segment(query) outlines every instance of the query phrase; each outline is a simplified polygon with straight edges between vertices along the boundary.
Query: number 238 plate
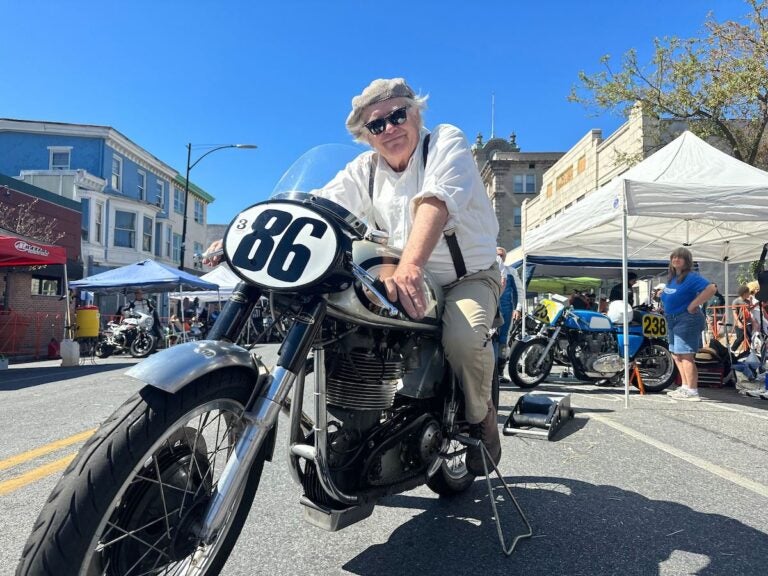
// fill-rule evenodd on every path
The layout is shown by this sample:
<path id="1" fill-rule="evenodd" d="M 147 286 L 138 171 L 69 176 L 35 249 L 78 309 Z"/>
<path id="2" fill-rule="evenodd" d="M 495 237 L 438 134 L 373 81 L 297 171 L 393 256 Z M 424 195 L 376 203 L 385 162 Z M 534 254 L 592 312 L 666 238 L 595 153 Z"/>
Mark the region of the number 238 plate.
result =
<path id="1" fill-rule="evenodd" d="M 663 316 L 655 314 L 645 314 L 642 318 L 642 328 L 644 337 L 652 338 L 663 337 L 667 335 L 667 330 L 666 321 Z"/>
<path id="2" fill-rule="evenodd" d="M 255 205 L 240 213 L 227 230 L 224 242 L 225 251 L 234 270 L 241 277 L 258 285 L 277 290 L 288 290 L 300 288 L 321 280 L 329 270 L 335 261 L 338 243 L 335 229 L 329 221 L 319 214 L 303 206 L 284 202 L 269 202 Z"/>

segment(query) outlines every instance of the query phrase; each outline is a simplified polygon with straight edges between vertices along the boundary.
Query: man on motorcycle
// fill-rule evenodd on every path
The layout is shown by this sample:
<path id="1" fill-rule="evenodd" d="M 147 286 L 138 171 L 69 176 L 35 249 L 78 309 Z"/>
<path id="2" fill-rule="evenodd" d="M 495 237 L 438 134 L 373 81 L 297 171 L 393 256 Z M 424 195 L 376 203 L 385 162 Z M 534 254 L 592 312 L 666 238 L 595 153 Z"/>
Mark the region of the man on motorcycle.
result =
<path id="1" fill-rule="evenodd" d="M 151 300 L 145 298 L 142 288 L 137 288 L 134 292 L 134 298 L 125 308 L 122 312 L 135 312 L 145 314 L 151 316 L 153 320 L 151 332 L 157 338 L 162 338 L 162 335 L 160 331 L 160 322 L 157 314 L 156 309 Z"/>
<path id="2" fill-rule="evenodd" d="M 495 358 L 489 338 L 499 302 L 500 276 L 495 260 L 498 223 L 464 134 L 452 125 L 438 125 L 431 133 L 423 127 L 421 113 L 426 107 L 426 97 L 418 97 L 402 78 L 375 80 L 352 100 L 352 109 L 346 121 L 347 128 L 357 141 L 370 145 L 374 150 L 360 155 L 319 192 L 356 214 L 367 215 L 369 226 L 388 232 L 390 245 L 403 251 L 394 275 L 384 279 L 389 299 L 400 302 L 409 316 L 418 319 L 424 317 L 426 302 L 423 286 L 423 271 L 428 268 L 443 286 L 446 300 L 443 316 L 443 344 L 446 356 L 462 384 L 471 435 L 484 443 L 494 461 L 499 462 L 501 451 L 496 413 L 490 398 Z M 484 475 L 480 448 L 469 448 L 467 459 L 468 469 L 476 475 Z"/>
<path id="3" fill-rule="evenodd" d="M 462 385 L 470 434 L 484 443 L 494 462 L 498 463 L 501 453 L 496 410 L 490 399 L 495 357 L 489 337 L 497 314 L 501 286 L 495 251 L 498 223 L 465 136 L 458 128 L 447 124 L 436 126 L 432 133 L 423 127 L 421 113 L 426 107 L 426 97 L 418 97 L 402 78 L 375 80 L 354 99 L 345 125 L 357 141 L 370 145 L 374 149 L 360 155 L 317 193 L 343 206 L 354 214 L 367 216 L 369 226 L 388 232 L 388 244 L 403 251 L 393 275 L 384 279 L 388 298 L 399 302 L 408 315 L 416 319 L 424 318 L 427 303 L 423 288 L 423 270 L 428 269 L 442 285 L 445 296 L 442 343 L 448 360 Z M 480 447 L 469 447 L 467 454 L 467 467 L 474 475 L 484 475 Z M 214 253 L 221 249 L 222 241 L 215 241 L 206 252 Z M 213 265 L 218 262 L 218 257 L 206 257 L 202 262 Z"/>

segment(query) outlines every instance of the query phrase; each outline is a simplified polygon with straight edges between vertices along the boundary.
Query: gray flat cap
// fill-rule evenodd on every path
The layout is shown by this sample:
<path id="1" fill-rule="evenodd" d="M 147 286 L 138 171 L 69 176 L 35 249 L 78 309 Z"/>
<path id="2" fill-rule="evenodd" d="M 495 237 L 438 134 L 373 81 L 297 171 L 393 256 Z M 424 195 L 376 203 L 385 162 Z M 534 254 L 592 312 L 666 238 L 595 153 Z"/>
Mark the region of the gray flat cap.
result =
<path id="1" fill-rule="evenodd" d="M 403 78 L 394 78 L 392 79 L 377 79 L 364 89 L 362 93 L 352 99 L 352 109 L 346 121 L 346 127 L 354 135 L 359 126 L 363 110 L 370 105 L 390 99 L 400 97 L 415 99 L 415 93 L 407 84 Z"/>

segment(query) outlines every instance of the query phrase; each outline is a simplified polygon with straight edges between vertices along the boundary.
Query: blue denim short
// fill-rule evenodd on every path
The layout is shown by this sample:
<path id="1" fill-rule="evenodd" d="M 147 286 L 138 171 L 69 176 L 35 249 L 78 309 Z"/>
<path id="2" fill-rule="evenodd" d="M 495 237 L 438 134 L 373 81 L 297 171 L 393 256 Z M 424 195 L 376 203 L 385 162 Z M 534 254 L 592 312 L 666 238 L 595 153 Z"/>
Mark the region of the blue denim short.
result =
<path id="1" fill-rule="evenodd" d="M 674 354 L 694 354 L 702 347 L 702 333 L 706 328 L 706 319 L 704 314 L 700 310 L 692 314 L 686 310 L 680 313 L 666 315 L 669 345 L 670 352 Z"/>

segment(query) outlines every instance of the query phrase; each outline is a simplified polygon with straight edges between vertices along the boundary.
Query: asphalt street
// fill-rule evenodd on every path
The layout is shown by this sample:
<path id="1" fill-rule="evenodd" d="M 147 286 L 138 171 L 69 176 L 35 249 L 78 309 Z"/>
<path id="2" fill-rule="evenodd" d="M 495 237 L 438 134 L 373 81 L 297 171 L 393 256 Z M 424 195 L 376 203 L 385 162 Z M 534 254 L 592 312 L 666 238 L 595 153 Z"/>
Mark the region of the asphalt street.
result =
<path id="1" fill-rule="evenodd" d="M 275 462 L 267 464 L 251 515 L 223 574 L 227 576 L 273 574 L 390 576 L 409 574 L 558 575 L 765 575 L 768 562 L 768 401 L 741 397 L 732 389 L 701 389 L 705 402 L 691 403 L 633 392 L 627 409 L 622 389 L 604 388 L 553 378 L 537 390 L 571 393 L 576 414 L 551 441 L 523 436 L 503 436 L 502 473 L 533 527 L 534 537 L 520 542 L 512 557 L 502 554 L 485 482 L 478 480 L 468 492 L 454 499 L 440 499 L 426 487 L 382 500 L 370 518 L 339 532 L 327 533 L 304 523 L 298 500 L 302 490 L 292 482 L 285 463 L 287 419 L 282 418 Z M 115 357 L 65 369 L 53 361 L 15 365 L 0 373 L 1 423 L 0 451 L 0 576 L 12 574 L 24 543 L 38 513 L 64 467 L 88 434 L 142 384 L 123 374 L 135 359 Z M 493 490 L 507 536 L 523 529 L 499 480 L 493 480 Z M 500 425 L 522 391 L 510 386 L 501 391 Z M 275 346 L 266 347 L 265 361 L 274 358 Z"/>

